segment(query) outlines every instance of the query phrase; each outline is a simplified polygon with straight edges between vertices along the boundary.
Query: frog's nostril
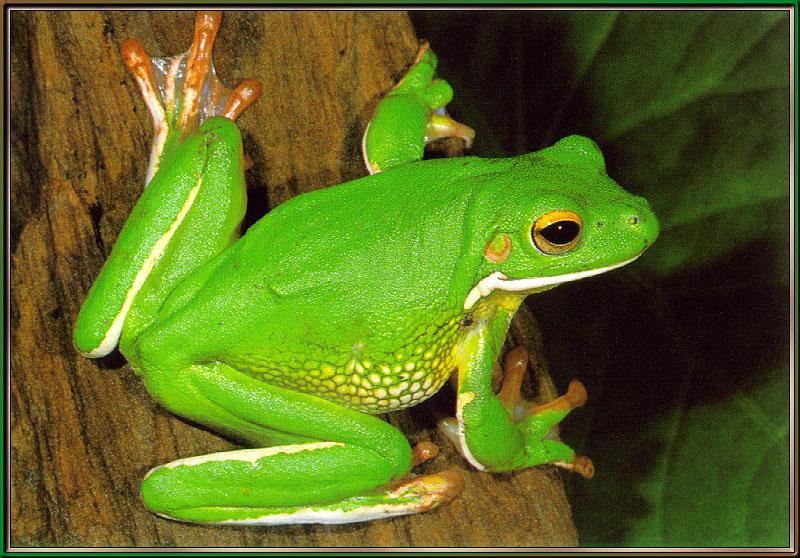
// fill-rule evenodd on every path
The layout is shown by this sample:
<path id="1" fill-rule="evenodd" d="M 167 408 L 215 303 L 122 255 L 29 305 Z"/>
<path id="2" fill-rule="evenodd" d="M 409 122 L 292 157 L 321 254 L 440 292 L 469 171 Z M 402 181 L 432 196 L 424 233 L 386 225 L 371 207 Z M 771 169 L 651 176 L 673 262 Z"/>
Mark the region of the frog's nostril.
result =
<path id="1" fill-rule="evenodd" d="M 627 218 L 627 220 L 630 225 L 635 226 L 639 224 L 640 220 L 639 216 L 637 215 L 633 215 Z"/>

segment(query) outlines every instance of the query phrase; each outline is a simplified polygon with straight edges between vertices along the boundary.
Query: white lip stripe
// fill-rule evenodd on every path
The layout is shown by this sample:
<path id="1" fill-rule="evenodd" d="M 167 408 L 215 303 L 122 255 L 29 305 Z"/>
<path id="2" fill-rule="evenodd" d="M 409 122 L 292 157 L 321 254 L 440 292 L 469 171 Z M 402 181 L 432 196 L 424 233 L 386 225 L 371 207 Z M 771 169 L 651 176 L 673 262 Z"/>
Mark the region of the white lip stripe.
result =
<path id="1" fill-rule="evenodd" d="M 103 339 L 98 347 L 88 352 L 83 353 L 86 357 L 95 358 L 105 356 L 113 350 L 119 340 L 125 319 L 136 296 L 155 265 L 162 255 L 171 239 L 192 206 L 202 182 L 202 175 L 198 180 L 197 184 L 189 193 L 187 198 L 170 227 L 155 244 L 137 274 L 132 285 L 128 291 L 123 305 Z"/>
<path id="2" fill-rule="evenodd" d="M 497 270 L 479 281 L 469 292 L 464 303 L 464 309 L 469 310 L 483 297 L 487 296 L 495 290 L 502 290 L 512 292 L 523 291 L 556 285 L 597 275 L 626 265 L 636 260 L 641 254 L 632 258 L 606 267 L 548 277 L 536 277 L 512 280 L 507 280 L 506 276 Z"/>

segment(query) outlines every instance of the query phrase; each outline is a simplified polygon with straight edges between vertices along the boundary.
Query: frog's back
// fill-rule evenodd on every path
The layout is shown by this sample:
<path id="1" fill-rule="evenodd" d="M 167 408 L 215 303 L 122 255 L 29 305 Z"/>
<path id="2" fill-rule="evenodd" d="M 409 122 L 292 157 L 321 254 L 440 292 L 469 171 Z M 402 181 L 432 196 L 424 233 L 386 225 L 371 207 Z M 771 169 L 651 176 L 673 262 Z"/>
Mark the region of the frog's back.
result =
<path id="1" fill-rule="evenodd" d="M 452 293 L 452 279 L 464 256 L 468 217 L 481 166 L 476 158 L 422 162 L 400 172 L 390 171 L 303 195 L 278 207 L 256 224 L 204 274 L 203 283 L 191 300 L 157 326 L 161 336 L 197 360 L 214 357 L 265 381 L 343 401 L 349 405 L 372 413 L 411 405 L 436 392 L 452 370 L 464 293 Z M 204 323 L 208 336 L 202 340 L 185 337 L 186 323 Z"/>
<path id="2" fill-rule="evenodd" d="M 251 228 L 241 240 L 236 262 L 246 267 L 241 277 L 265 279 L 278 297 L 290 298 L 293 305 L 312 304 L 335 308 L 337 302 L 354 311 L 352 300 L 360 295 L 367 295 L 371 303 L 360 306 L 380 306 L 396 313 L 401 307 L 424 305 L 447 294 L 454 269 L 464 258 L 464 244 L 470 235 L 466 229 L 474 195 L 481 182 L 472 178 L 482 175 L 480 159 L 470 158 L 427 161 L 299 196 L 278 207 Z M 314 299 L 316 293 L 326 296 L 324 301 Z"/>

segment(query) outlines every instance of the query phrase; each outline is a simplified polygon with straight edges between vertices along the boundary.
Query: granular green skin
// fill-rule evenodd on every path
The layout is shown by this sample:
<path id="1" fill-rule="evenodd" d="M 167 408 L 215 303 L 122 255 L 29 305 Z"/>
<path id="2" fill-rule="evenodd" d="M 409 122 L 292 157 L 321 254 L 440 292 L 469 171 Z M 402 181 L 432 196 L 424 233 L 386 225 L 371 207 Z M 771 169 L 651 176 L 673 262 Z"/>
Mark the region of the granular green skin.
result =
<path id="1" fill-rule="evenodd" d="M 526 293 L 481 293 L 476 302 L 469 296 L 485 277 L 498 272 L 512 280 L 548 277 L 603 268 L 635 257 L 657 236 L 657 223 L 643 200 L 628 195 L 604 174 L 601 156 L 589 139 L 570 137 L 549 149 L 511 159 L 453 159 L 422 162 L 298 197 L 276 208 L 228 248 L 193 268 L 175 285 L 145 328 L 125 327 L 120 346 L 155 398 L 173 412 L 261 447 L 280 445 L 291 449 L 259 459 L 256 466 L 242 459 L 208 456 L 195 464 L 161 468 L 142 482 L 142 499 L 149 508 L 172 517 L 201 522 L 248 520 L 278 515 L 277 521 L 292 522 L 291 515 L 308 509 L 339 521 L 347 510 L 356 521 L 370 509 L 396 501 L 391 493 L 372 495 L 379 487 L 391 485 L 408 473 L 413 463 L 411 446 L 399 431 L 371 415 L 412 406 L 438 391 L 454 369 L 459 369 L 457 414 L 469 461 L 491 471 L 508 471 L 548 462 L 571 463 L 575 451 L 545 435 L 563 414 L 546 413 L 518 424 L 492 391 L 491 378 L 511 317 Z M 580 241 L 568 254 L 552 258 L 531 244 L 531 228 L 538 217 L 564 208 L 579 214 L 584 225 Z M 170 251 L 148 279 L 131 312 L 148 322 L 148 293 L 159 293 L 163 278 L 181 270 L 182 260 Z M 448 497 L 435 491 L 448 482 L 434 476 L 420 486 L 436 502 Z M 204 236 L 176 237 L 182 250 L 187 242 L 205 243 Z M 412 499 L 400 505 L 404 512 L 422 511 Z M 220 196 L 205 202 L 216 207 L 225 202 Z M 497 236 L 508 235 L 499 250 Z"/>
<path id="2" fill-rule="evenodd" d="M 152 364 L 140 361 L 142 352 L 161 356 L 180 365 L 216 360 L 273 374 L 282 385 L 296 383 L 289 371 L 305 370 L 308 361 L 328 364 L 341 375 L 359 346 L 365 347 L 361 359 L 379 366 L 405 366 L 411 361 L 396 358 L 397 353 L 409 358 L 418 348 L 435 353 L 451 349 L 467 292 L 485 271 L 480 268 L 484 239 L 475 246 L 465 227 L 492 226 L 474 223 L 484 212 L 469 208 L 472 199 L 483 187 L 475 161 L 434 160 L 418 166 L 407 188 L 396 188 L 391 171 L 296 198 L 274 209 L 225 252 L 196 269 L 168 295 L 150 328 L 128 345 L 127 331 L 123 331 L 122 350 L 139 372 Z M 448 372 L 438 369 L 440 364 L 429 369 L 437 376 L 431 382 L 440 384 Z"/>
<path id="3" fill-rule="evenodd" d="M 264 357 L 251 353 L 237 355 L 229 364 L 255 378 L 282 387 L 318 396 L 360 411 L 373 414 L 406 408 L 418 404 L 437 392 L 442 386 L 456 366 L 456 355 L 461 321 L 456 317 L 439 324 L 421 325 L 420 332 L 409 341 L 398 343 L 392 351 L 362 343 L 354 345 L 350 354 L 328 347 L 306 345 L 304 353 L 294 353 L 277 348 Z"/>
<path id="4" fill-rule="evenodd" d="M 605 266 L 638 249 L 640 239 L 599 235 L 600 230 L 587 230 L 579 247 L 569 257 L 550 261 L 530 247 L 530 219 L 564 203 L 564 191 L 582 192 L 589 182 L 586 176 L 594 163 L 591 150 L 579 153 L 561 146 L 513 159 L 438 159 L 392 170 L 296 198 L 274 209 L 228 249 L 195 270 L 169 294 L 151 326 L 134 340 L 123 331 L 122 350 L 139 373 L 191 366 L 196 363 L 221 362 L 265 383 L 323 397 L 353 409 L 376 413 L 408 407 L 435 393 L 455 367 L 454 354 L 467 293 L 484 277 L 498 269 L 511 277 L 525 277 L 542 264 L 541 275 Z M 512 247 L 509 257 L 499 265 L 484 258 L 484 248 L 496 231 L 509 231 Z M 619 186 L 593 169 L 594 204 L 620 197 Z M 593 219 L 591 207 L 583 214 L 588 223 Z"/>

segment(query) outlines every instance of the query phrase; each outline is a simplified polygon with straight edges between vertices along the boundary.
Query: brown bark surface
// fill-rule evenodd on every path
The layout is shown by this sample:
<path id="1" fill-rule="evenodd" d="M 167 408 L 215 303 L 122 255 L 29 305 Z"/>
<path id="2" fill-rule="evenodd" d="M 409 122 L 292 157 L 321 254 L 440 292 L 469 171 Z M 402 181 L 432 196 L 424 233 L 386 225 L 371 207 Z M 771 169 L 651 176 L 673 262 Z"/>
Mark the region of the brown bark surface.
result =
<path id="1" fill-rule="evenodd" d="M 173 459 L 236 447 L 235 443 L 174 417 L 151 401 L 141 382 L 118 354 L 94 362 L 78 355 L 71 344 L 71 327 L 82 301 L 142 188 L 151 137 L 151 119 L 117 51 L 127 37 L 139 38 L 150 54 L 164 56 L 186 51 L 192 39 L 192 12 L 40 12 L 11 13 L 11 422 L 11 546 L 389 547 L 532 546 L 574 545 L 577 540 L 559 474 L 550 466 L 499 476 L 474 471 L 435 430 L 436 419 L 455 412 L 450 387 L 419 407 L 388 417 L 414 441 L 431 440 L 440 445 L 443 454 L 419 469 L 424 472 L 456 467 L 465 480 L 464 494 L 451 505 L 420 515 L 354 525 L 246 528 L 188 525 L 161 519 L 145 511 L 138 497 L 139 481 L 149 468 Z M 239 121 L 254 168 L 247 173 L 250 202 L 248 222 L 294 195 L 365 175 L 359 151 L 361 134 L 379 97 L 399 79 L 416 54 L 417 40 L 405 13 L 397 12 L 280 12 L 226 12 L 218 38 L 214 59 L 220 79 L 229 87 L 246 76 L 263 82 L 264 95 Z M 512 327 L 512 338 L 541 355 L 538 332 L 525 308 Z M 532 371 L 546 375 L 543 362 L 534 359 Z"/>

